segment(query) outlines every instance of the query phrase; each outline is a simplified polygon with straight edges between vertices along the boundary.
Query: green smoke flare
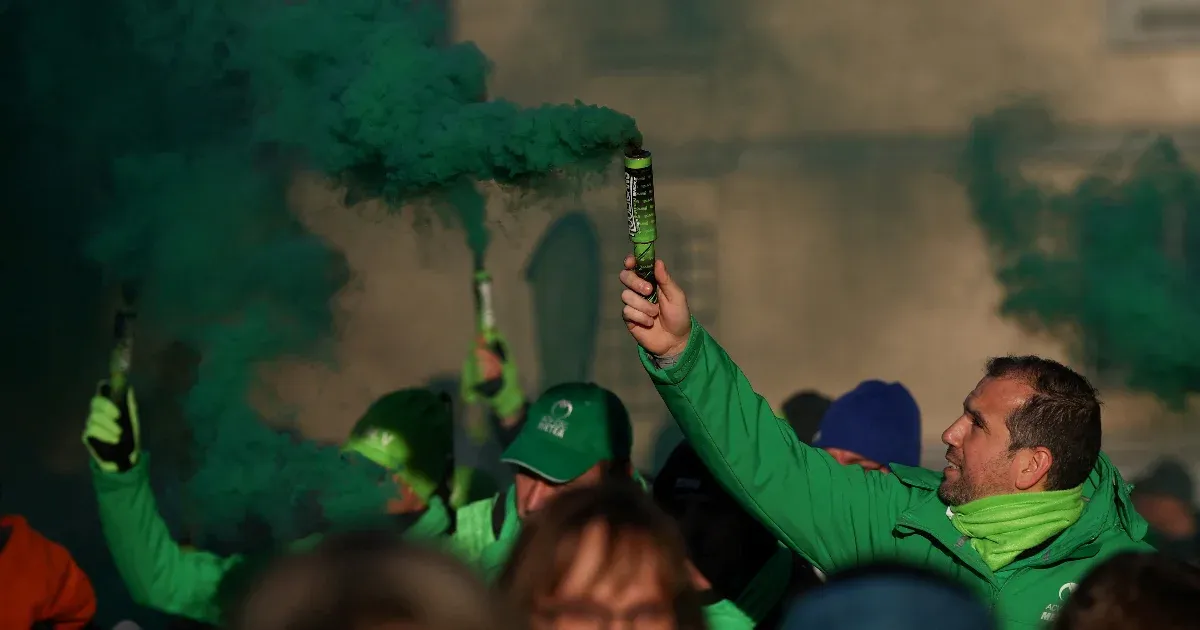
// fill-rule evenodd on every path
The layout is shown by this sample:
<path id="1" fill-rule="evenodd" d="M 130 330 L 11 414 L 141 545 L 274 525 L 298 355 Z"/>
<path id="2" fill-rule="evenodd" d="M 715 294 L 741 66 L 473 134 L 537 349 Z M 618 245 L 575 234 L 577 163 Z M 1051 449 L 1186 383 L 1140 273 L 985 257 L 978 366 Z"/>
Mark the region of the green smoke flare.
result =
<path id="1" fill-rule="evenodd" d="M 998 276 L 1006 292 L 1001 311 L 1032 330 L 1054 334 L 1071 345 L 1076 357 L 1094 369 L 1120 378 L 1128 388 L 1152 393 L 1169 404 L 1179 406 L 1189 394 L 1200 390 L 1200 256 L 1188 256 L 1200 242 L 1200 179 L 1169 138 L 1158 138 L 1128 165 L 1114 154 L 1069 191 L 1052 191 L 1029 182 L 1019 171 L 1022 159 L 1055 137 L 1057 126 L 1047 108 L 1024 102 L 975 119 L 961 170 L 978 220 L 994 250 Z"/>
<path id="2" fill-rule="evenodd" d="M 525 108 L 487 98 L 488 61 L 474 44 L 446 45 L 443 15 L 416 0 L 191 0 L 45 3 L 15 0 L 2 12 L 10 57 L 17 64 L 4 108 L 22 123 L 6 126 L 24 151 L 20 168 L 5 174 L 44 215 L 25 217 L 48 241 L 83 225 L 69 243 L 103 265 L 113 281 L 135 281 L 141 289 L 140 322 L 147 335 L 184 341 L 201 355 L 197 381 L 184 406 L 199 462 L 187 494 L 206 531 L 223 535 L 246 519 L 267 522 L 279 539 L 296 536 L 297 506 L 318 495 L 327 517 L 340 521 L 377 511 L 388 488 L 379 484 L 378 472 L 343 461 L 334 446 L 317 446 L 267 428 L 247 401 L 263 362 L 293 356 L 318 357 L 331 334 L 330 300 L 345 282 L 344 259 L 296 222 L 285 203 L 288 183 L 300 170 L 316 170 L 342 183 L 355 198 L 379 197 L 394 205 L 425 198 L 454 206 L 477 257 L 488 248 L 483 198 L 474 188 L 479 180 L 528 187 L 561 170 L 606 165 L 619 147 L 639 134 L 631 117 L 582 103 Z M 74 256 L 62 238 L 53 242 L 55 256 Z M 36 197 L 58 191 L 57 202 Z"/>

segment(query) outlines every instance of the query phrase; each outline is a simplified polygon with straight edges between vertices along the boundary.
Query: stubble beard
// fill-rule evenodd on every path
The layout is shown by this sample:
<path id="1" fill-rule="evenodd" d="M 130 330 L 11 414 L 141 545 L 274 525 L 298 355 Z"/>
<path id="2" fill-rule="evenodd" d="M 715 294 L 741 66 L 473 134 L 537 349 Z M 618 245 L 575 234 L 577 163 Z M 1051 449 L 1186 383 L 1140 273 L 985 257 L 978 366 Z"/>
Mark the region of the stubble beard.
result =
<path id="1" fill-rule="evenodd" d="M 956 507 L 973 501 L 973 494 L 970 484 L 963 471 L 960 468 L 958 478 L 952 482 L 946 478 L 938 488 L 938 497 L 945 504 L 952 507 Z"/>

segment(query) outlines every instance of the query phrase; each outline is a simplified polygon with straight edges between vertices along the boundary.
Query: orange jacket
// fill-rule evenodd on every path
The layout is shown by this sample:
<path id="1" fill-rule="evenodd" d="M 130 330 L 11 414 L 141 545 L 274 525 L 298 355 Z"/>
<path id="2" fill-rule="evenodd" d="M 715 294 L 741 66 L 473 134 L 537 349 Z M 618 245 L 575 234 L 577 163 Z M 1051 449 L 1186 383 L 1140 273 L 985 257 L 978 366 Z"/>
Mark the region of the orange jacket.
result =
<path id="1" fill-rule="evenodd" d="M 58 630 L 77 630 L 85 627 L 92 621 L 96 608 L 95 594 L 88 578 L 64 547 L 47 539 L 35 530 L 21 516 L 2 516 L 0 520 L 0 583 L 4 584 L 0 598 L 0 629 L 24 630 L 39 622 L 49 622 Z"/>

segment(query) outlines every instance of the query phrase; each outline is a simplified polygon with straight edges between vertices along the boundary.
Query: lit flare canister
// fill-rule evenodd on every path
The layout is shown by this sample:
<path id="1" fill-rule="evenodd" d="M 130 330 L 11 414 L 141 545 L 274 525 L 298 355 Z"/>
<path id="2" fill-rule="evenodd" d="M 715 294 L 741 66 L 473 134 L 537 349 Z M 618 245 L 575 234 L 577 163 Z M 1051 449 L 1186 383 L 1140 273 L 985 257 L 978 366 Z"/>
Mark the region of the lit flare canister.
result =
<path id="1" fill-rule="evenodd" d="M 482 336 L 489 350 L 502 362 L 506 360 L 505 348 L 496 337 L 496 320 L 493 306 L 492 281 L 491 275 L 477 263 L 477 267 L 474 276 L 478 333 Z M 486 416 L 472 416 L 467 429 L 469 435 L 476 444 L 482 444 L 488 439 L 489 427 Z M 502 376 L 475 385 L 474 391 L 481 395 L 491 398 L 497 395 L 505 384 Z"/>
<path id="2" fill-rule="evenodd" d="M 105 393 L 112 402 L 120 407 L 125 404 L 128 385 L 128 377 L 131 366 L 134 340 L 134 324 L 137 314 L 133 304 L 134 298 L 131 290 L 123 290 L 122 303 L 114 319 L 114 347 L 110 357 L 108 386 Z"/>
<path id="3" fill-rule="evenodd" d="M 492 353 L 502 362 L 507 360 L 505 345 L 499 340 L 493 304 L 492 278 L 486 270 L 477 269 L 474 277 L 476 297 L 478 333 L 483 337 L 488 349 Z M 503 379 L 498 377 L 482 383 L 477 387 L 477 391 L 489 397 L 495 396 L 504 385 Z"/>
<path id="4" fill-rule="evenodd" d="M 475 285 L 477 313 L 478 321 L 477 320 L 478 329 L 481 334 L 490 334 L 495 328 L 495 317 L 492 300 L 492 278 L 486 270 L 479 269 L 475 273 L 474 279 Z"/>
<path id="5" fill-rule="evenodd" d="M 639 147 L 630 147 L 625 151 L 624 162 L 627 204 L 627 218 L 629 234 L 634 249 L 635 265 L 634 271 L 637 275 L 651 284 L 652 292 L 647 299 L 653 303 L 657 302 L 657 285 L 654 273 L 655 257 L 655 243 L 657 235 L 653 172 L 651 153 Z"/>

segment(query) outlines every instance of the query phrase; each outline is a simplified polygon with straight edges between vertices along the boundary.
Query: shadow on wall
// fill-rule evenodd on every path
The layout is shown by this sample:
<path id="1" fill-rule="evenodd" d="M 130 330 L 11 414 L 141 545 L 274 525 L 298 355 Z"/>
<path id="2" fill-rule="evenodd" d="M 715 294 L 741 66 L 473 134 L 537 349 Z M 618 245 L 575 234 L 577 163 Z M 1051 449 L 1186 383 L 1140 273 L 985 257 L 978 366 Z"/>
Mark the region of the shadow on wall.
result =
<path id="1" fill-rule="evenodd" d="M 592 381 L 596 353 L 601 279 L 600 246 L 596 228 L 591 218 L 582 211 L 572 211 L 550 225 L 536 246 L 527 264 L 525 277 L 530 286 L 538 356 L 540 364 L 540 378 L 537 390 L 528 394 L 533 398 L 553 385 L 566 382 Z"/>
<path id="2" fill-rule="evenodd" d="M 452 400 L 452 407 L 454 414 L 454 433 L 455 465 L 470 467 L 488 474 L 503 488 L 512 481 L 512 471 L 508 466 L 499 462 L 503 447 L 493 434 L 489 434 L 488 440 L 482 444 L 478 444 L 469 436 L 468 423 L 473 420 L 485 418 L 486 409 L 481 406 L 469 407 L 462 399 L 460 393 L 461 375 L 452 373 L 442 373 L 429 377 L 424 386 L 435 392 L 449 394 Z"/>

